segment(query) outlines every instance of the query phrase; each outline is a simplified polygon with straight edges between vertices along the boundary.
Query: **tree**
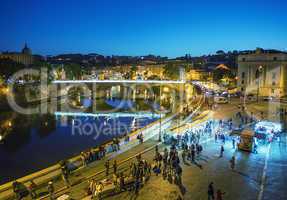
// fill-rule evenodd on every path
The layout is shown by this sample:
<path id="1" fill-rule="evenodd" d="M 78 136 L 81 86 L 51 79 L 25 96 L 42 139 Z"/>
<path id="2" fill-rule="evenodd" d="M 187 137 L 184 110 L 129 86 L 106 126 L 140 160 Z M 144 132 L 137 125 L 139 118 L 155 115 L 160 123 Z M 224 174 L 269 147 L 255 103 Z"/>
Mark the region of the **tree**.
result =
<path id="1" fill-rule="evenodd" d="M 216 53 L 216 54 L 221 55 L 225 54 L 226 53 L 222 50 L 218 50 Z"/>
<path id="2" fill-rule="evenodd" d="M 77 79 L 82 75 L 83 71 L 80 65 L 75 63 L 68 63 L 70 64 L 65 64 L 64 67 L 64 69 L 68 78 L 71 79 Z"/>
<path id="3" fill-rule="evenodd" d="M 167 63 L 164 67 L 164 73 L 163 71 L 164 76 L 165 76 L 171 79 L 178 79 L 179 77 L 179 67 L 176 67 L 174 63 Z"/>
<path id="4" fill-rule="evenodd" d="M 149 80 L 160 80 L 160 77 L 157 75 L 152 75 L 147 78 Z"/>
<path id="5" fill-rule="evenodd" d="M 137 68 L 137 66 L 133 65 L 132 66 L 130 70 L 131 70 L 130 76 L 130 80 L 131 79 L 136 76 Z"/>
<path id="6" fill-rule="evenodd" d="M 0 59 L 0 76 L 1 76 L 3 80 L 7 80 L 11 76 L 18 71 L 25 68 L 25 65 L 12 61 L 14 60 L 8 59 Z"/>
<path id="7" fill-rule="evenodd" d="M 230 70 L 221 68 L 217 68 L 215 71 L 214 69 L 213 76 L 214 81 L 218 82 L 219 81 L 224 78 L 226 79 L 229 78 L 234 78 L 234 76 Z"/>

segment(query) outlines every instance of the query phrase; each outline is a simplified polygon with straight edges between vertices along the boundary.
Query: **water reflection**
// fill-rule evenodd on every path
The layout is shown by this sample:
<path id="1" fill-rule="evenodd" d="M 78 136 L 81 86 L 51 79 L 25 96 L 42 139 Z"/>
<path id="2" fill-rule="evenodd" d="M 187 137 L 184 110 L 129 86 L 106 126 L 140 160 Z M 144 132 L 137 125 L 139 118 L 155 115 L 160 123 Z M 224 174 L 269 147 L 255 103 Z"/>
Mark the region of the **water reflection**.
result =
<path id="1" fill-rule="evenodd" d="M 10 112 L 2 113 L 0 117 L 0 133 L 1 137 L 0 146 L 0 183 L 11 181 L 16 178 L 32 173 L 56 163 L 59 161 L 73 156 L 84 150 L 91 148 L 110 140 L 114 137 L 121 135 L 145 126 L 150 123 L 158 119 L 158 115 L 152 113 L 144 112 L 133 113 L 129 112 L 119 112 L 114 114 L 97 112 L 98 113 L 92 113 L 88 110 L 89 113 L 79 112 L 74 113 L 61 111 L 49 114 L 22 115 L 14 112 Z"/>

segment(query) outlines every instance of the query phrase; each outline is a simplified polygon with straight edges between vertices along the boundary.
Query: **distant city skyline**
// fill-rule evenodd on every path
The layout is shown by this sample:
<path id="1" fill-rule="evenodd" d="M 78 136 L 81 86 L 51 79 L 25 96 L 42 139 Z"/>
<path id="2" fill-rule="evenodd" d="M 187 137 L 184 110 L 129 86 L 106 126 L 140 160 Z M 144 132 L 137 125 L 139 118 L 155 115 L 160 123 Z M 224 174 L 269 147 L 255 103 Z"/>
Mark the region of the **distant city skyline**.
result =
<path id="1" fill-rule="evenodd" d="M 237 2 L 231 2 L 226 0 L 218 1 L 199 1 L 193 2 L 185 0 L 175 1 L 134 1 L 130 0 L 116 1 L 111 0 L 103 1 L 96 0 L 79 1 L 62 1 L 13 0 L 2 2 L 0 7 L 1 25 L 2 29 L 0 33 L 0 51 L 20 51 L 26 41 L 34 54 L 49 55 L 55 55 L 65 53 L 96 53 L 104 55 L 121 55 L 138 56 L 150 54 L 170 57 L 171 58 L 190 54 L 194 56 L 206 55 L 214 53 L 218 50 L 230 51 L 235 50 L 251 50 L 257 48 L 286 50 L 287 44 L 287 17 L 285 13 L 287 3 L 279 0 L 275 0 L 271 2 L 264 2 L 257 0 L 251 2 L 244 0 Z"/>

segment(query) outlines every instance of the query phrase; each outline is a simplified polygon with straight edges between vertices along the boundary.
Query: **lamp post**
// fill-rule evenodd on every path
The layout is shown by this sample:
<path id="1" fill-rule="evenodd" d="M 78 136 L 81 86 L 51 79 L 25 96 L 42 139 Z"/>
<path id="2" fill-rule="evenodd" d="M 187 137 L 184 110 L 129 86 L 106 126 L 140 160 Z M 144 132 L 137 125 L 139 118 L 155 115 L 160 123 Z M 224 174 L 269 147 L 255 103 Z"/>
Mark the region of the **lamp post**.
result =
<path id="1" fill-rule="evenodd" d="M 259 66 L 257 70 L 256 71 L 257 86 L 257 104 L 259 101 L 259 97 L 260 83 L 260 74 L 263 68 L 262 66 Z"/>
<path id="2" fill-rule="evenodd" d="M 161 128 L 162 123 L 161 125 L 162 121 L 161 108 L 161 95 L 162 97 L 161 84 L 163 83 L 160 83 L 160 91 L 159 100 L 160 98 L 159 105 L 160 117 L 160 121 L 159 134 L 158 141 L 161 142 L 161 130 L 162 126 Z M 162 74 L 160 77 L 160 80 L 162 80 Z"/>

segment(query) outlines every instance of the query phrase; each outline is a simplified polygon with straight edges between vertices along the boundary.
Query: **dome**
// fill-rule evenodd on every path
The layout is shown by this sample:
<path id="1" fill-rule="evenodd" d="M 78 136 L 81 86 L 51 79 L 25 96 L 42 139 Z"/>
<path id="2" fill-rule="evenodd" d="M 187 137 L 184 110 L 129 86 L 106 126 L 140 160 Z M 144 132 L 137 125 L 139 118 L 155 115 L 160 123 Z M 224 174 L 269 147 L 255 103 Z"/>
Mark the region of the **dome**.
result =
<path id="1" fill-rule="evenodd" d="M 22 48 L 22 53 L 25 54 L 31 55 L 32 53 L 31 49 L 29 48 L 28 47 L 26 42 L 25 45 L 23 49 Z"/>

